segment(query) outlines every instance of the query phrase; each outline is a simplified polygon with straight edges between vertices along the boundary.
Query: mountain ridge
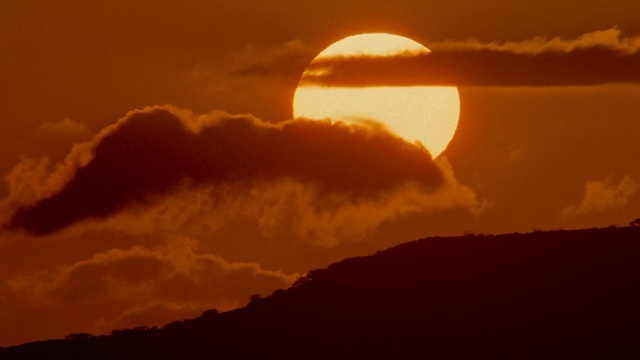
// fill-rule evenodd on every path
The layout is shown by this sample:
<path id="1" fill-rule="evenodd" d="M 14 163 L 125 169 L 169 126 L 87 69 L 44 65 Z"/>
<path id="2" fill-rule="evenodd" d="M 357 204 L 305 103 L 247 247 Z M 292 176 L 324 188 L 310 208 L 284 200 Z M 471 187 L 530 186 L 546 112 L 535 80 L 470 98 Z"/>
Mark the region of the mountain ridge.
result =
<path id="1" fill-rule="evenodd" d="M 38 357 L 43 358 L 121 358 L 158 357 L 193 358 L 265 356 L 271 358 L 301 358 L 366 356 L 429 355 L 439 358 L 453 358 L 487 356 L 494 358 L 630 358 L 640 356 L 640 293 L 635 289 L 640 282 L 640 227 L 538 231 L 526 234 L 470 235 L 455 237 L 432 237 L 401 244 L 371 255 L 344 259 L 325 268 L 311 271 L 287 290 L 278 290 L 264 298 L 254 296 L 246 307 L 219 314 L 210 310 L 198 318 L 169 324 L 160 329 L 142 328 L 116 331 L 110 336 L 78 336 L 74 339 L 42 341 L 1 349 L 2 358 Z"/>

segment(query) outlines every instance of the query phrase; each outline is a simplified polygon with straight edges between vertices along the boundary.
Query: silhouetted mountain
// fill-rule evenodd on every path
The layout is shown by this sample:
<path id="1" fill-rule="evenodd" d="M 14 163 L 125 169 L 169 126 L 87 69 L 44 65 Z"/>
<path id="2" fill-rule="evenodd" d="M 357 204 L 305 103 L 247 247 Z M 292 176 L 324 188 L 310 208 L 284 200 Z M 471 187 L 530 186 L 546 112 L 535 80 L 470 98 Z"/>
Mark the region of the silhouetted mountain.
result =
<path id="1" fill-rule="evenodd" d="M 430 355 L 434 358 L 582 359 L 587 358 L 607 359 L 640 358 L 640 226 L 572 231 L 540 232 L 491 236 L 435 237 L 403 244 L 371 256 L 347 259 L 321 270 L 314 270 L 288 290 L 279 290 L 267 298 L 255 298 L 244 308 L 220 314 L 210 311 L 195 319 L 170 324 L 161 329 L 134 329 L 119 331 L 110 336 L 88 337 L 81 334 L 74 339 L 37 342 L 4 349 L 0 353 L 2 359 L 25 357 L 80 359 L 113 358 L 258 358 L 407 358 L 417 354 Z"/>

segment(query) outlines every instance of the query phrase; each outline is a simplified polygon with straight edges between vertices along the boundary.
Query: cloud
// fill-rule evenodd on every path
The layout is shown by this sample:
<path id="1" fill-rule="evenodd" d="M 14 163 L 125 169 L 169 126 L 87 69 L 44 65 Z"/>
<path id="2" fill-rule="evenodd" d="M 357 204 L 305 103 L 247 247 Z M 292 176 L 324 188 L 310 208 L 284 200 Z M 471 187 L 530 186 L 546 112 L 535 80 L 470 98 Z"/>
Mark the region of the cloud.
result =
<path id="1" fill-rule="evenodd" d="M 110 249 L 61 265 L 48 265 L 40 270 L 13 275 L 0 283 L 0 308 L 8 310 L 2 313 L 3 323 L 14 324 L 19 330 L 4 331 L 5 340 L 16 342 L 21 331 L 35 336 L 33 327 L 38 327 L 42 338 L 63 336 L 71 332 L 107 333 L 115 328 L 143 325 L 162 325 L 179 319 L 195 317 L 204 310 L 214 308 L 224 311 L 245 305 L 249 297 L 255 293 L 268 294 L 277 289 L 288 287 L 300 274 L 269 270 L 256 263 L 247 261 L 230 261 L 213 253 L 201 251 L 199 242 L 187 236 L 157 236 L 156 242 L 160 245 Z M 59 247 L 65 247 L 65 242 L 58 242 Z M 67 247 L 67 252 L 74 252 Z"/>
<path id="2" fill-rule="evenodd" d="M 426 189 L 417 184 L 407 183 L 379 193 L 375 196 L 354 199 L 343 193 L 330 193 L 320 196 L 318 185 L 287 179 L 253 183 L 250 187 L 245 184 L 230 184 L 197 188 L 183 188 L 164 198 L 152 206 L 131 209 L 106 219 L 86 224 L 91 227 L 134 234 L 143 234 L 157 232 L 165 234 L 185 234 L 202 239 L 215 237 L 224 226 L 240 218 L 245 228 L 252 227 L 258 230 L 260 234 L 268 238 L 298 241 L 315 246 L 330 247 L 349 241 L 360 241 L 366 239 L 382 224 L 409 214 L 434 212 L 442 209 L 463 208 L 479 215 L 488 204 L 469 188 L 457 182 L 450 166 L 445 158 L 439 157 L 436 162 L 443 173 L 443 180 L 437 189 Z"/>
<path id="3" fill-rule="evenodd" d="M 611 177 L 603 181 L 595 181 L 587 182 L 585 186 L 585 195 L 581 202 L 577 205 L 570 205 L 562 210 L 563 217 L 578 216 L 584 216 L 589 214 L 603 212 L 612 209 L 623 207 L 628 204 L 630 199 L 638 190 L 639 184 L 628 175 L 621 180 L 619 184 L 616 184 Z"/>
<path id="4" fill-rule="evenodd" d="M 521 42 L 483 43 L 476 40 L 456 41 L 447 41 L 430 45 L 434 51 L 427 53 L 379 57 L 372 56 L 338 57 L 319 59 L 311 64 L 307 73 L 302 76 L 301 82 L 308 85 L 325 86 L 405 86 L 428 85 L 484 86 L 581 86 L 611 83 L 640 83 L 640 72 L 636 71 L 640 63 L 640 37 L 621 38 L 619 30 L 611 29 L 587 34 L 573 40 L 537 38 Z"/>
<path id="5" fill-rule="evenodd" d="M 89 133 L 89 129 L 84 125 L 68 118 L 66 118 L 63 120 L 55 123 L 51 122 L 44 123 L 37 127 L 36 130 L 37 132 L 44 133 L 48 135 L 55 134 L 67 134 L 79 136 L 86 135 Z"/>
<path id="6" fill-rule="evenodd" d="M 315 184 L 320 195 L 337 193 L 355 200 L 374 198 L 382 192 L 410 183 L 427 190 L 434 190 L 443 183 L 443 175 L 426 150 L 378 129 L 320 121 L 295 120 L 273 125 L 249 116 L 233 116 L 220 112 L 198 116 L 187 111 L 170 108 L 154 107 L 130 113 L 115 124 L 104 129 L 90 142 L 76 145 L 63 163 L 57 164 L 51 172 L 44 171 L 47 165 L 29 160 L 19 164 L 6 179 L 13 190 L 4 206 L 16 208 L 9 222 L 10 228 L 20 228 L 34 234 L 47 234 L 87 218 L 108 216 L 130 206 L 151 203 L 153 195 L 168 193 L 186 185 L 190 186 L 221 185 L 231 183 L 253 183 L 287 178 Z"/>
<path id="7" fill-rule="evenodd" d="M 510 52 L 518 54 L 538 54 L 554 52 L 557 53 L 567 53 L 578 50 L 582 50 L 597 47 L 608 49 L 623 54 L 632 55 L 640 51 L 640 36 L 626 37 L 622 37 L 622 32 L 617 28 L 612 28 L 608 29 L 596 31 L 584 34 L 575 39 L 565 39 L 557 37 L 550 39 L 543 37 L 538 37 L 521 41 L 513 42 L 483 42 L 473 38 L 461 41 L 449 40 L 429 44 L 429 48 L 434 51 L 446 51 L 450 52 L 457 51 L 482 50 L 488 50 L 502 52 Z"/>
<path id="8" fill-rule="evenodd" d="M 9 188 L 9 196 L 0 203 L 0 226 L 9 222 L 13 214 L 13 209 L 21 206 L 25 204 L 35 203 L 43 197 L 43 189 L 46 188 L 47 179 L 49 178 L 50 161 L 45 157 L 38 160 L 25 157 L 19 162 L 13 168 L 4 178 Z"/>
<path id="9" fill-rule="evenodd" d="M 232 75 L 241 76 L 274 76 L 286 78 L 290 82 L 297 82 L 300 75 L 309 61 L 315 55 L 313 49 L 299 40 L 292 40 L 276 47 L 268 48 L 252 45 L 245 46 L 242 51 L 236 54 L 233 60 L 234 67 L 231 72 Z"/>
<path id="10" fill-rule="evenodd" d="M 230 262 L 217 255 L 198 252 L 198 241 L 182 236 L 172 236 L 162 245 L 154 248 L 135 246 L 128 249 L 111 249 L 65 266 L 14 277 L 1 284 L 3 302 L 19 299 L 19 303 L 27 304 L 32 308 L 54 308 L 70 304 L 85 307 L 97 302 L 105 306 L 99 313 L 103 317 L 110 312 L 118 314 L 114 318 L 101 321 L 111 324 L 124 324 L 134 320 L 151 319 L 155 323 L 165 316 L 157 312 L 170 313 L 198 310 L 215 307 L 224 311 L 238 306 L 256 292 L 269 293 L 277 289 L 289 286 L 299 275 L 267 270 L 253 262 Z M 166 309 L 168 304 L 181 304 L 179 308 Z M 86 319 L 90 323 L 100 319 Z"/>

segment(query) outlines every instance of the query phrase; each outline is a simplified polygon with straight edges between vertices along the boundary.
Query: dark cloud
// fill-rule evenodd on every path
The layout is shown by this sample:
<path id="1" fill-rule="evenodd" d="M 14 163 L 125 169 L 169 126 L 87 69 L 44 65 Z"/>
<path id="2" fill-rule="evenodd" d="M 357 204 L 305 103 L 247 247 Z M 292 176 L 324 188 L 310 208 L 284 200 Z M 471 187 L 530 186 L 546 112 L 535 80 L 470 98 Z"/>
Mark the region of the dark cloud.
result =
<path id="1" fill-rule="evenodd" d="M 302 77 L 301 82 L 310 85 L 333 86 L 406 86 L 429 85 L 484 86 L 557 86 L 594 85 L 610 83 L 640 83 L 640 53 L 626 54 L 607 47 L 597 47 L 576 49 L 570 52 L 519 53 L 508 51 L 498 51 L 489 48 L 481 49 L 462 49 L 421 54 L 389 57 L 339 57 L 316 60 L 309 68 L 311 70 Z"/>
<path id="2" fill-rule="evenodd" d="M 433 52 L 429 54 L 410 55 L 405 53 L 395 57 L 358 57 L 317 59 L 310 65 L 309 70 L 302 78 L 303 83 L 331 86 L 422 85 L 536 86 L 591 85 L 610 83 L 640 83 L 640 76 L 636 70 L 640 63 L 640 36 L 625 37 L 620 29 L 614 28 L 589 32 L 572 39 L 536 37 L 519 41 L 489 42 L 474 39 L 441 41 L 425 43 Z M 302 70 L 300 66 L 305 59 L 311 60 L 315 55 L 310 48 L 296 40 L 269 50 L 248 47 L 238 58 L 232 75 L 272 77 L 281 77 L 286 80 L 297 79 Z"/>
<path id="3" fill-rule="evenodd" d="M 39 190 L 41 197 L 30 204 L 14 205 L 15 210 L 9 221 L 9 227 L 22 229 L 34 234 L 48 234 L 85 218 L 109 216 L 133 204 L 149 203 L 151 195 L 169 192 L 187 184 L 202 185 L 256 182 L 290 178 L 298 181 L 316 184 L 321 194 L 329 192 L 345 194 L 354 199 L 375 198 L 383 192 L 408 183 L 418 184 L 428 191 L 437 187 L 444 182 L 443 173 L 424 148 L 408 143 L 382 130 L 321 121 L 296 120 L 273 125 L 248 116 L 232 116 L 220 113 L 200 117 L 178 110 L 157 107 L 131 113 L 116 124 L 105 129 L 88 144 L 77 146 L 64 163 L 59 165 L 42 187 L 59 185 L 54 189 Z"/>

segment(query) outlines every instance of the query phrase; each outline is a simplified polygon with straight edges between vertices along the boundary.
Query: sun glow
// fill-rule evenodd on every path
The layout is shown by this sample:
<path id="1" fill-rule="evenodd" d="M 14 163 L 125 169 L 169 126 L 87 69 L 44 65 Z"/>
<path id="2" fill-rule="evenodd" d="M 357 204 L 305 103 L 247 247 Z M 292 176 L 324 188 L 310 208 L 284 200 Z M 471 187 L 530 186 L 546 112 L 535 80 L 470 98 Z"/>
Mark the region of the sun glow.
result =
<path id="1" fill-rule="evenodd" d="M 349 123 L 361 123 L 367 121 L 375 121 L 381 123 L 392 132 L 410 142 L 418 141 L 430 151 L 433 157 L 437 157 L 447 146 L 456 131 L 460 109 L 460 102 L 457 88 L 450 86 L 370 86 L 366 87 L 322 86 L 299 83 L 294 96 L 294 117 L 299 118 L 340 120 Z M 335 57 L 366 56 L 393 56 L 401 54 L 429 53 L 429 49 L 410 39 L 392 34 L 364 34 L 348 37 L 335 43 L 324 50 L 312 61 L 311 65 L 320 59 Z"/>

